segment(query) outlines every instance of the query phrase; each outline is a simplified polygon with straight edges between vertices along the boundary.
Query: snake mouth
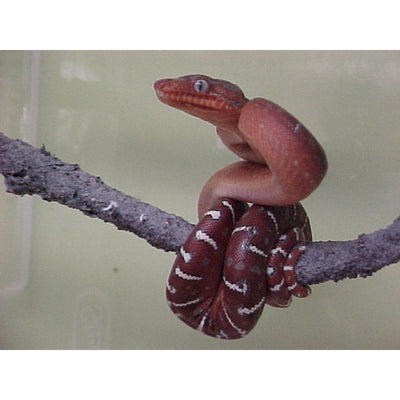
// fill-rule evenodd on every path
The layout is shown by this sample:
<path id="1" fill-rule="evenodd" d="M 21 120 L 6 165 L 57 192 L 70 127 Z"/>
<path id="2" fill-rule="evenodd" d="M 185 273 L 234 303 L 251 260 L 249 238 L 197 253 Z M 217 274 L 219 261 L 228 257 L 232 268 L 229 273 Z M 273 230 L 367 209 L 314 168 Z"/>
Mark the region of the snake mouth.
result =
<path id="1" fill-rule="evenodd" d="M 156 88 L 156 94 L 160 101 L 168 105 L 172 106 L 176 108 L 195 108 L 199 110 L 210 111 L 224 111 L 229 112 L 235 108 L 227 101 L 220 97 L 213 95 L 207 95 L 195 96 L 195 95 L 182 92 L 166 92 Z"/>

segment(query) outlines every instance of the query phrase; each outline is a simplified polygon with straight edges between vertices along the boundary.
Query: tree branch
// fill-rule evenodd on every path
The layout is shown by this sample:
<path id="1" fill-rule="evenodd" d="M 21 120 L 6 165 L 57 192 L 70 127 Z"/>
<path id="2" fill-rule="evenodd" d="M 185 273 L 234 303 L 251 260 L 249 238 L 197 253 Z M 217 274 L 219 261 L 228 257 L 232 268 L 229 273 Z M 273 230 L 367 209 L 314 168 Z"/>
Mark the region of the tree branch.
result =
<path id="1" fill-rule="evenodd" d="M 0 133 L 0 173 L 4 175 L 7 192 L 19 195 L 38 195 L 44 200 L 57 202 L 71 208 L 78 209 L 86 215 L 114 224 L 118 229 L 131 232 L 146 240 L 151 246 L 168 251 L 177 251 L 194 226 L 178 216 L 167 213 L 155 207 L 140 201 L 104 184 L 99 177 L 95 177 L 81 170 L 78 165 L 65 163 L 53 156 L 43 147 L 39 149 L 19 140 L 13 140 Z M 357 239 L 346 241 L 311 242 L 306 245 L 306 251 L 300 258 L 295 267 L 297 278 L 301 284 L 315 284 L 330 280 L 337 281 L 342 279 L 369 276 L 384 266 L 400 261 L 400 216 L 388 227 L 369 234 L 360 234 Z"/>

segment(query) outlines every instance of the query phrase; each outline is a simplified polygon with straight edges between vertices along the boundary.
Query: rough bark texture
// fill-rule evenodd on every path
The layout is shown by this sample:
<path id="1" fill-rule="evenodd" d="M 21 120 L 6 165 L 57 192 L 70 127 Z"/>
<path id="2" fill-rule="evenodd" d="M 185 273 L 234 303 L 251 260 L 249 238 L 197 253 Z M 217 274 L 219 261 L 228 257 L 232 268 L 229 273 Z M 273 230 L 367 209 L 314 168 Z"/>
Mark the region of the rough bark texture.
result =
<path id="1" fill-rule="evenodd" d="M 81 211 L 86 215 L 114 224 L 118 229 L 132 232 L 144 239 L 152 246 L 167 251 L 177 251 L 194 226 L 178 216 L 167 213 L 155 207 L 124 194 L 104 184 L 100 178 L 88 174 L 80 169 L 78 165 L 65 163 L 53 156 L 43 147 L 39 149 L 19 140 L 13 140 L 0 133 L 0 173 L 4 175 L 7 192 L 19 195 L 39 195 L 43 200 L 56 202 Z M 356 239 L 348 241 L 324 242 L 314 242 L 307 244 L 305 252 L 294 267 L 300 284 L 315 284 L 330 280 L 337 281 L 342 279 L 368 276 L 385 266 L 400 261 L 400 216 L 388 227 L 369 234 L 362 234 Z"/>

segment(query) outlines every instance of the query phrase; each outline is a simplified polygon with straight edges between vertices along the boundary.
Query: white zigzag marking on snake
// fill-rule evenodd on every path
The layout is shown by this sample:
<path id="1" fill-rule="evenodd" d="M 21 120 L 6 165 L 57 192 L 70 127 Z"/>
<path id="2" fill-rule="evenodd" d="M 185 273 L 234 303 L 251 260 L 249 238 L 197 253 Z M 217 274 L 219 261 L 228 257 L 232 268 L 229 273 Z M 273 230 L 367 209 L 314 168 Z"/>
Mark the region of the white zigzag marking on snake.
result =
<path id="1" fill-rule="evenodd" d="M 201 301 L 202 299 L 200 298 L 199 298 L 183 303 L 179 303 L 169 302 L 169 305 L 176 307 L 184 307 L 195 304 Z"/>
<path id="2" fill-rule="evenodd" d="M 205 216 L 209 216 L 214 220 L 218 220 L 221 216 L 221 212 L 216 210 L 211 210 L 207 212 L 203 215 Z"/>
<path id="3" fill-rule="evenodd" d="M 302 230 L 306 230 L 305 229 L 307 225 L 308 223 L 309 225 L 309 219 L 307 214 L 305 220 L 305 221 L 302 227 Z"/>
<path id="4" fill-rule="evenodd" d="M 192 257 L 190 253 L 185 251 L 182 246 L 180 249 L 180 253 L 185 263 L 189 263 L 191 261 Z"/>
<path id="5" fill-rule="evenodd" d="M 183 272 L 179 267 L 180 266 L 176 266 L 175 270 L 175 274 L 179 277 L 185 280 L 202 280 L 203 278 L 198 276 L 190 275 Z"/>
<path id="6" fill-rule="evenodd" d="M 225 277 L 226 276 L 223 276 L 223 280 L 226 286 L 230 289 L 244 294 L 247 292 L 248 288 L 246 283 L 238 284 L 240 285 L 233 283 L 229 282 Z"/>
<path id="7" fill-rule="evenodd" d="M 248 249 L 252 252 L 265 258 L 268 258 L 269 255 L 261 250 L 257 247 L 253 245 L 250 245 Z"/>
<path id="8" fill-rule="evenodd" d="M 212 239 L 209 235 L 204 232 L 200 230 L 197 230 L 195 234 L 196 239 L 199 240 L 200 240 L 208 244 L 216 250 L 218 250 L 218 248 L 217 244 L 214 239 Z"/>
<path id="9" fill-rule="evenodd" d="M 204 327 L 205 322 L 208 315 L 208 313 L 205 313 L 196 329 L 200 331 L 202 331 Z"/>
<path id="10" fill-rule="evenodd" d="M 244 231 L 249 232 L 254 231 L 255 228 L 251 226 L 240 226 L 236 228 L 232 231 L 232 235 L 239 232 Z"/>
<path id="11" fill-rule="evenodd" d="M 294 229 L 293 227 L 294 234 L 295 232 L 296 240 L 299 242 L 301 240 L 302 236 L 302 230 L 299 228 L 295 227 Z"/>
<path id="12" fill-rule="evenodd" d="M 284 284 L 284 279 L 282 279 L 281 282 L 275 285 L 271 288 L 270 287 L 270 291 L 275 292 L 279 291 L 282 287 Z"/>
<path id="13" fill-rule="evenodd" d="M 223 308 L 224 313 L 226 318 L 230 324 L 239 334 L 244 335 L 246 334 L 246 331 L 244 331 L 237 327 L 230 318 L 225 308 Z"/>
<path id="14" fill-rule="evenodd" d="M 293 204 L 293 218 L 296 219 L 297 219 L 297 204 L 295 204 L 297 203 Z"/>
<path id="15" fill-rule="evenodd" d="M 232 206 L 228 201 L 222 201 L 222 204 L 227 207 L 230 211 L 232 216 L 233 223 L 235 224 L 236 222 L 236 218 L 233 207 Z"/>
<path id="16" fill-rule="evenodd" d="M 274 255 L 278 253 L 282 254 L 285 257 L 289 256 L 288 255 L 288 253 L 280 247 L 277 247 L 271 250 L 271 255 Z"/>
<path id="17" fill-rule="evenodd" d="M 278 227 L 277 221 L 274 215 L 271 211 L 267 211 L 267 215 L 270 217 L 273 222 L 275 227 L 275 230 L 278 234 L 279 230 L 279 225 Z"/>
<path id="18" fill-rule="evenodd" d="M 167 280 L 166 285 L 167 289 L 170 293 L 175 294 L 176 292 L 176 290 L 172 285 L 171 286 Z"/>
<path id="19" fill-rule="evenodd" d="M 239 315 L 249 315 L 253 313 L 258 310 L 258 309 L 264 305 L 265 297 L 262 297 L 262 298 L 259 303 L 258 303 L 251 308 L 242 307 L 238 308 L 238 311 Z"/>
<path id="20" fill-rule="evenodd" d="M 220 330 L 220 334 L 215 337 L 219 338 L 223 338 L 228 339 L 229 337 L 224 331 Z"/>

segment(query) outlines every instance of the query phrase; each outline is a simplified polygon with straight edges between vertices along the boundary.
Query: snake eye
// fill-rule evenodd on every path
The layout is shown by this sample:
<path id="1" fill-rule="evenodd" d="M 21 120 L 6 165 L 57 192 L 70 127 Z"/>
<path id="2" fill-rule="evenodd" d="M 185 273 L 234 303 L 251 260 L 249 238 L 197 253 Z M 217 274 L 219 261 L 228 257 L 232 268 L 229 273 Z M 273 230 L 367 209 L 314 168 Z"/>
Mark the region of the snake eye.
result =
<path id="1" fill-rule="evenodd" d="M 195 81 L 193 86 L 195 91 L 200 93 L 204 93 L 207 91 L 209 84 L 208 86 L 208 82 L 202 79 L 200 79 Z"/>

